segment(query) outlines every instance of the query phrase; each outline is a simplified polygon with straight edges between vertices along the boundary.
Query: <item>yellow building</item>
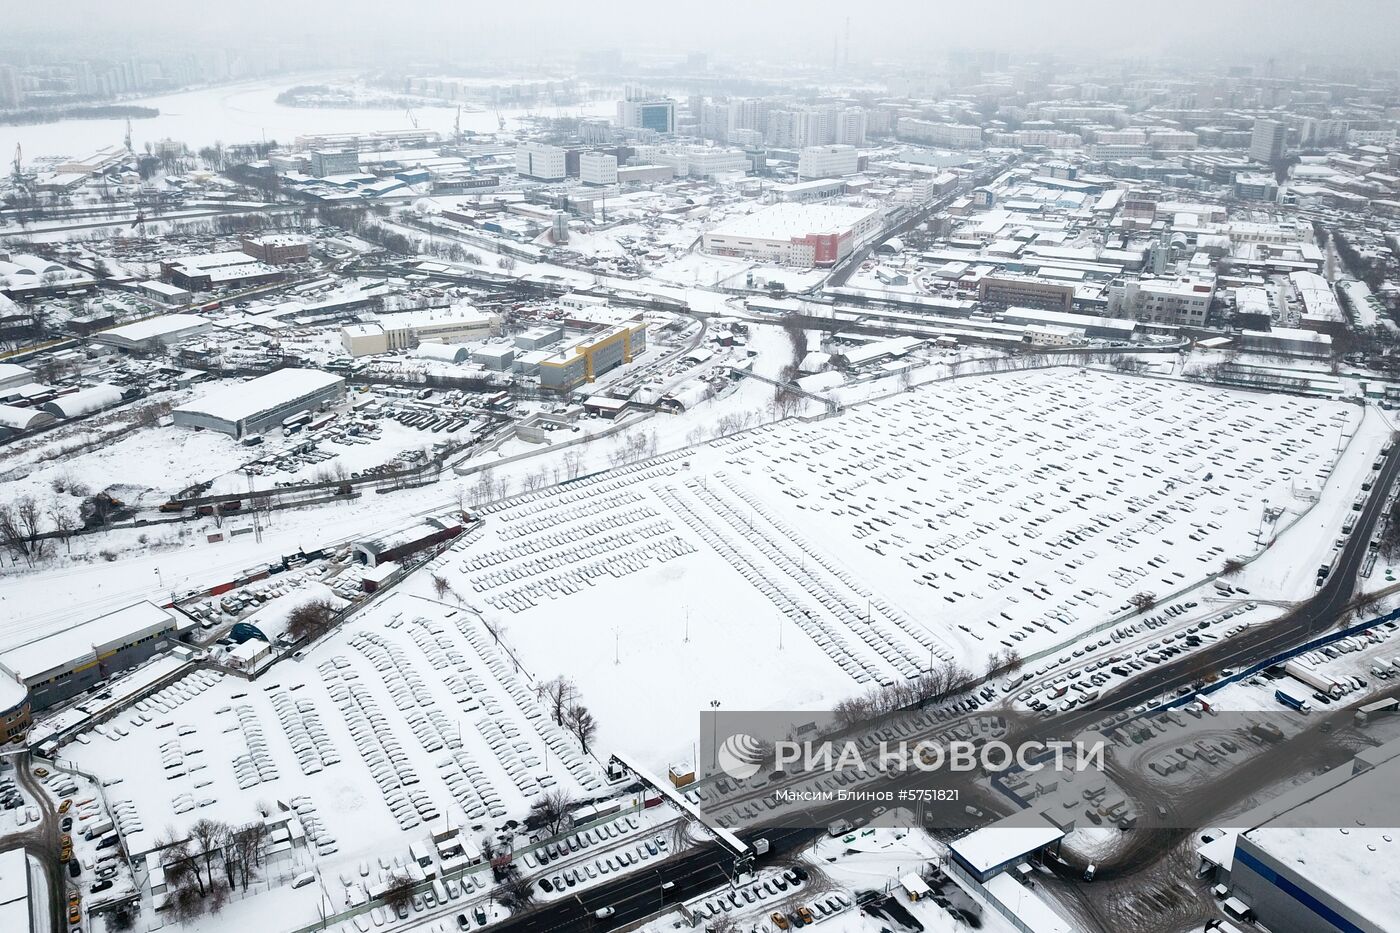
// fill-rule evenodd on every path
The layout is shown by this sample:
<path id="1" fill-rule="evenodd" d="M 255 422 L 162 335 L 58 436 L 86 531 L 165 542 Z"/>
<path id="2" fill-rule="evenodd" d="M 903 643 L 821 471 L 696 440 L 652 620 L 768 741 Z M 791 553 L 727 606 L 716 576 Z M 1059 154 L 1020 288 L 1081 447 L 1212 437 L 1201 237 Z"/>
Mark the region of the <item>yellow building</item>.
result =
<path id="1" fill-rule="evenodd" d="M 643 322 L 617 325 L 584 337 L 540 362 L 540 383 L 543 388 L 563 392 L 569 391 L 580 385 L 593 382 L 598 377 L 614 368 L 631 362 L 646 350 L 646 326 Z"/>

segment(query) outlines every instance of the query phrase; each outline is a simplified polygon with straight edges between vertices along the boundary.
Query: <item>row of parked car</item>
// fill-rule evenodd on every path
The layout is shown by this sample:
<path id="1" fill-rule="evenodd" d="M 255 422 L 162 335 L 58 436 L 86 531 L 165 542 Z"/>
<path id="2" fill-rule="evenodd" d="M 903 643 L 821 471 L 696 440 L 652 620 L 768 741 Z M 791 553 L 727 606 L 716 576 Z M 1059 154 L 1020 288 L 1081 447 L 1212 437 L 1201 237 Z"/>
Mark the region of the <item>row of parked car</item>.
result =
<path id="1" fill-rule="evenodd" d="M 537 884 L 546 893 L 558 893 L 579 885 L 584 885 L 606 874 L 627 871 L 630 867 L 664 854 L 668 844 L 663 836 L 657 836 L 627 848 L 611 850 L 589 862 L 568 868 L 550 878 L 541 878 Z"/>

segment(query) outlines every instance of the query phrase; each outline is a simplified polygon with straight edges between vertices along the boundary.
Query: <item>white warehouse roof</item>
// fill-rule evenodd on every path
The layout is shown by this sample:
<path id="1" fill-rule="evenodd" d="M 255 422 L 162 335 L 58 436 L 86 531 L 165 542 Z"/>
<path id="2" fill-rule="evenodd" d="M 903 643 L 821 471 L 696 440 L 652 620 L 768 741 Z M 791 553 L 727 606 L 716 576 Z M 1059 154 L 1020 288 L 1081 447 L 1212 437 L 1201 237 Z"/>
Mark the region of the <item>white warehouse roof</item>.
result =
<path id="1" fill-rule="evenodd" d="M 180 406 L 174 411 L 198 414 L 237 423 L 274 409 L 281 405 L 321 390 L 344 384 L 341 377 L 315 370 L 287 368 L 259 377 L 247 382 L 216 389 L 193 401 Z"/>
<path id="2" fill-rule="evenodd" d="M 729 219 L 713 228 L 708 232 L 733 237 L 752 237 L 757 239 L 786 240 L 811 234 L 843 233 L 854 228 L 878 212 L 872 208 L 827 204 L 780 203 L 750 214 Z"/>

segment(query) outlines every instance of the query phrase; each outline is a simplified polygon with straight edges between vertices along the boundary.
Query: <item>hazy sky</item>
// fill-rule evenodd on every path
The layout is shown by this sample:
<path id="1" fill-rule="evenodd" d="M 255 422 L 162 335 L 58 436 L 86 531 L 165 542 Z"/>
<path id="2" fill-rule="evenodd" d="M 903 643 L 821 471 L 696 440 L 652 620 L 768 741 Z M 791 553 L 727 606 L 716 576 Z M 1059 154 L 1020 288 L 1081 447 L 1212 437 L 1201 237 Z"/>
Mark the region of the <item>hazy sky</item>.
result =
<path id="1" fill-rule="evenodd" d="M 1400 0 L 1058 0 L 1005 0 L 980 3 L 910 0 L 857 3 L 828 0 L 721 0 L 685 4 L 651 0 L 539 0 L 518 4 L 480 4 L 465 0 L 251 0 L 212 4 L 175 3 L 170 0 L 67 0 L 58 19 L 46 4 L 8 2 L 5 13 L 9 30 L 80 31 L 118 47 L 185 34 L 197 35 L 202 44 L 223 40 L 236 45 L 255 37 L 278 34 L 362 47 L 422 48 L 434 58 L 448 44 L 464 53 L 538 60 L 542 51 L 566 53 L 591 47 L 619 47 L 632 53 L 702 50 L 714 55 L 829 60 L 833 38 L 844 34 L 849 16 L 853 61 L 910 57 L 947 47 L 1002 48 L 1024 54 L 1094 52 L 1104 59 L 1203 53 L 1243 60 L 1393 56 L 1400 37 Z"/>

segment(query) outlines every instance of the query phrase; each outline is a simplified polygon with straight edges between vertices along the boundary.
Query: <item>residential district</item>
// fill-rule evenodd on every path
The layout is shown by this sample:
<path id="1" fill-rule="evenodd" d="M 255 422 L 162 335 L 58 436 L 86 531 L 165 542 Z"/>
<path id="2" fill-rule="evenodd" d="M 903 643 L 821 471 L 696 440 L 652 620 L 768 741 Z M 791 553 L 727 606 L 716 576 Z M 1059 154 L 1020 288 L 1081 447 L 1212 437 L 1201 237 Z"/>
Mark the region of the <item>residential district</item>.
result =
<path id="1" fill-rule="evenodd" d="M 784 930 L 1375 931 L 1400 929 L 1400 842 L 1384 811 L 1400 775 L 1396 410 L 1400 403 L 1400 86 L 1394 70 L 1296 68 L 1284 60 L 1190 70 L 941 51 L 922 72 L 851 64 L 839 41 L 830 69 L 748 72 L 693 54 L 659 62 L 595 48 L 546 76 L 433 69 L 302 77 L 264 56 L 99 60 L 17 56 L 0 66 L 0 106 L 45 116 L 8 125 L 0 245 L 0 929 L 7 931 Z M 717 729 L 741 711 L 788 710 L 795 734 L 970 741 L 1098 736 L 1108 749 L 1102 772 L 983 767 L 955 792 L 930 779 L 832 769 L 780 767 Z M 219 87 L 233 86 L 285 134 L 219 122 Z M 72 113 L 118 100 L 134 113 Z"/>

